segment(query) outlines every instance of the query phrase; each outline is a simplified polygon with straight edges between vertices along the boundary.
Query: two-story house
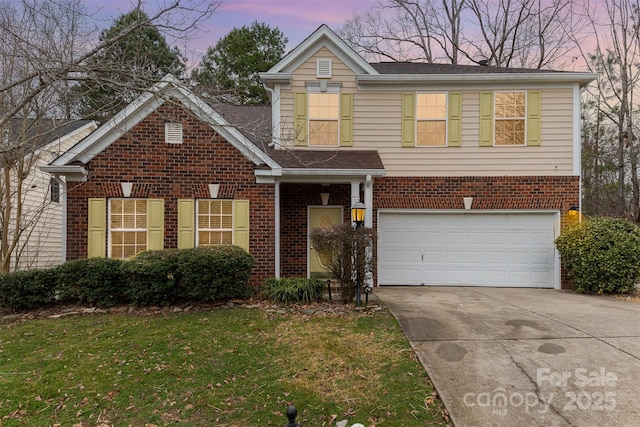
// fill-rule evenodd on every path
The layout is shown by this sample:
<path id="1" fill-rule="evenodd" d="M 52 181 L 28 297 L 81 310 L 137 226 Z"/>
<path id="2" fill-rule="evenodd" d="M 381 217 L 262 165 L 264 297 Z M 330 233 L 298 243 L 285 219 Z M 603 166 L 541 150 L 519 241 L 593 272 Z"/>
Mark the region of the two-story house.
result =
<path id="1" fill-rule="evenodd" d="M 324 24 L 267 72 L 260 74 L 273 102 L 270 110 L 211 107 L 169 76 L 46 168 L 66 179 L 67 231 L 66 250 L 69 259 L 90 256 L 126 257 L 145 249 L 233 243 L 245 248 L 255 256 L 254 285 L 269 277 L 322 276 L 325 268 L 308 240 L 311 228 L 349 220 L 349 207 L 358 200 L 366 205 L 365 225 L 377 231 L 375 284 L 561 287 L 560 261 L 554 246 L 564 214 L 580 205 L 580 92 L 596 75 L 585 73 L 434 64 L 368 63 Z"/>

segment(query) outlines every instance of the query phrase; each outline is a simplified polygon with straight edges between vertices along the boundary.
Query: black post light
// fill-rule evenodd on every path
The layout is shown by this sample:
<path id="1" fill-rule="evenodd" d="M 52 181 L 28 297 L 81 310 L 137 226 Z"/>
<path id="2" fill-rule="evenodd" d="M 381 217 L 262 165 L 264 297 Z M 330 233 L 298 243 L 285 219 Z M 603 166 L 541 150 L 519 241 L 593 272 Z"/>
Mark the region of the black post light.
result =
<path id="1" fill-rule="evenodd" d="M 356 242 L 356 305 L 360 307 L 361 301 L 361 295 L 362 281 L 363 279 L 361 270 L 362 258 L 359 236 Z M 355 225 L 357 231 L 362 225 L 363 227 L 366 209 L 365 205 L 361 202 L 355 202 L 351 208 L 351 215 L 352 221 Z"/>

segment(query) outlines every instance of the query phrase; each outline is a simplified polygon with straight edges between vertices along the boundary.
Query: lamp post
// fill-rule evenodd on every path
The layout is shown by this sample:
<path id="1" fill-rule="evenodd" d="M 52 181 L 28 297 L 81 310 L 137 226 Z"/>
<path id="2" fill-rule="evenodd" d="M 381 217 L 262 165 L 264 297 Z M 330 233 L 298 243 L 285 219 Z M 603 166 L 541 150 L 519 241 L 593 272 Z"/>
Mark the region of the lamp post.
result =
<path id="1" fill-rule="evenodd" d="M 359 234 L 356 241 L 356 305 L 360 306 L 361 302 L 362 274 L 361 269 L 362 258 Z M 351 215 L 352 221 L 355 225 L 357 232 L 364 223 L 364 220 L 366 208 L 362 202 L 355 202 L 351 208 Z"/>

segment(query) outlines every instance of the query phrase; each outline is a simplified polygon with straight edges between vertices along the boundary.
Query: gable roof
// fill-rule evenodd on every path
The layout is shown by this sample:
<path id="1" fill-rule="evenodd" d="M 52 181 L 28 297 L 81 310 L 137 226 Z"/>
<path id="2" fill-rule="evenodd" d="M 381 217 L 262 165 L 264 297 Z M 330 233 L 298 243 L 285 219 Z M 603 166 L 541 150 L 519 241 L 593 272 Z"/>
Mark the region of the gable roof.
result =
<path id="1" fill-rule="evenodd" d="M 270 158 L 244 135 L 207 104 L 188 90 L 173 76 L 167 75 L 159 82 L 106 122 L 95 131 L 48 165 L 41 169 L 53 173 L 83 173 L 77 163 L 86 164 L 97 155 L 143 120 L 170 98 L 176 100 L 193 113 L 202 121 L 208 124 L 246 157 L 256 165 L 266 165 L 272 168 L 279 168 L 279 165 Z"/>
<path id="2" fill-rule="evenodd" d="M 332 30 L 325 24 L 323 24 L 268 71 L 260 74 L 262 80 L 276 82 L 290 79 L 293 71 L 319 50 L 323 48 L 327 48 L 331 52 L 356 74 L 379 74 L 376 70 Z"/>

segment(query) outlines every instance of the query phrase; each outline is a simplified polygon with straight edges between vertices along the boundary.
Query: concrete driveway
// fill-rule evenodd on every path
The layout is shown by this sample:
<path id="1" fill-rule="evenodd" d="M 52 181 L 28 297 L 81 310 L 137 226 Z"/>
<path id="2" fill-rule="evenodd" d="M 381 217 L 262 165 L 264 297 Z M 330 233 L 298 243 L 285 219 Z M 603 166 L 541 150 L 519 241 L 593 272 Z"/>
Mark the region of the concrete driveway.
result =
<path id="1" fill-rule="evenodd" d="M 457 426 L 640 426 L 640 304 L 606 297 L 587 296 L 554 290 L 535 289 L 433 287 L 380 287 L 374 293 L 395 315 Z"/>

